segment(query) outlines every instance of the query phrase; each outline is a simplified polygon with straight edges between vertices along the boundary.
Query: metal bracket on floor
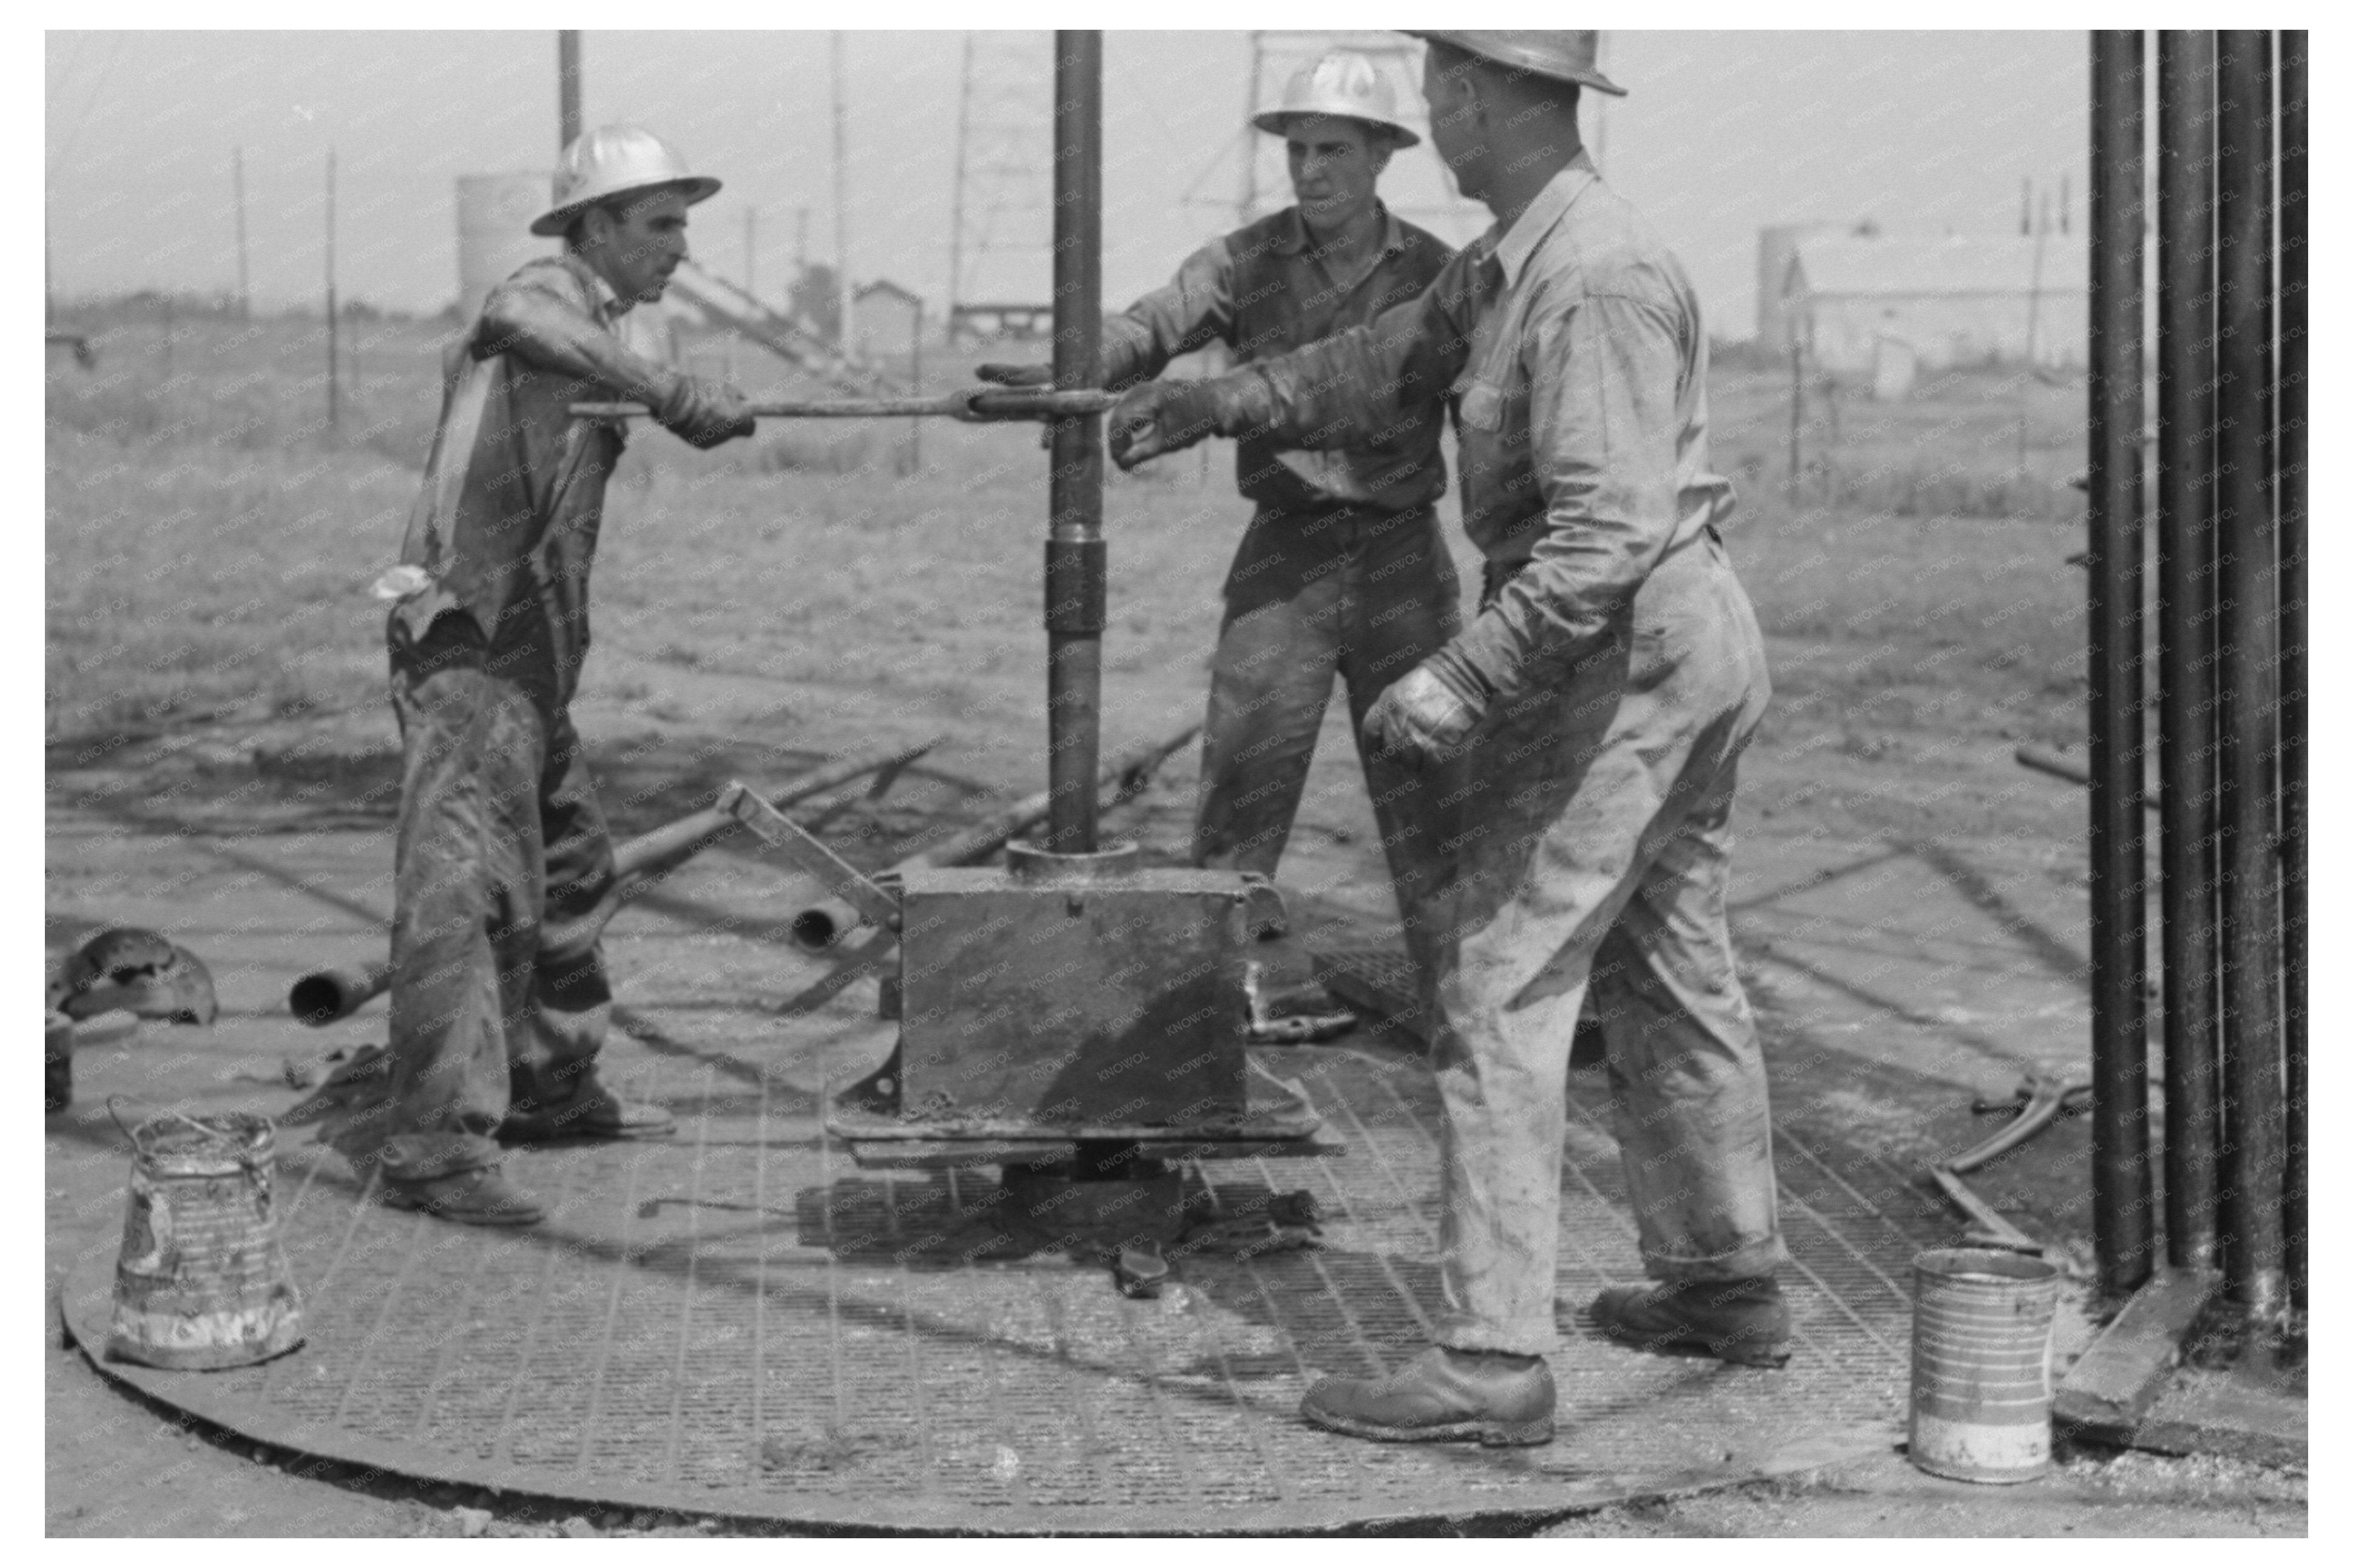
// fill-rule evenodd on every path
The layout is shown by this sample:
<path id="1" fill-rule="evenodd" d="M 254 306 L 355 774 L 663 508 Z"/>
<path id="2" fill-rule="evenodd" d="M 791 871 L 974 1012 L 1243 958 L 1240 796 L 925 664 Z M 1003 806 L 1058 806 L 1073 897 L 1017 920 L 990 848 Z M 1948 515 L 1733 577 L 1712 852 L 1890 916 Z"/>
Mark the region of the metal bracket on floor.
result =
<path id="1" fill-rule="evenodd" d="M 1971 1108 L 1980 1114 L 2015 1108 L 2017 1118 L 2000 1131 L 1956 1157 L 1931 1168 L 1929 1174 L 1945 1196 L 1974 1223 L 1965 1238 L 1972 1243 L 2040 1255 L 2045 1249 L 1979 1197 L 1961 1179 L 1964 1174 L 1989 1164 L 2035 1137 L 2063 1112 L 2078 1112 L 2088 1107 L 2091 1086 L 2089 1081 L 2069 1081 L 2030 1072 L 2010 1100 L 1998 1101 L 1980 1096 Z"/>

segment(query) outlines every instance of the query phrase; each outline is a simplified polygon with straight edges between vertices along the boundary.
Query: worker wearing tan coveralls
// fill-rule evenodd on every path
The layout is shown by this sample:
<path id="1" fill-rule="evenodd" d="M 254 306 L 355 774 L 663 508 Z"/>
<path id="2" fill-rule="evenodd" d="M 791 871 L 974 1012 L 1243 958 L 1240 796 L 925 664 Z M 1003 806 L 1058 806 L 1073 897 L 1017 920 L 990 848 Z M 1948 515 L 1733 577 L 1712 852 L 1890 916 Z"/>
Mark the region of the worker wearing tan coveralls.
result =
<path id="1" fill-rule="evenodd" d="M 1589 986 L 1606 1042 L 1622 1164 L 1646 1271 L 1662 1285 L 1605 1291 L 1593 1310 L 1605 1332 L 1655 1348 L 1700 1347 L 1730 1360 L 1772 1365 L 1786 1358 L 1789 1328 L 1772 1273 L 1781 1261 L 1764 1063 L 1735 964 L 1725 905 L 1736 758 L 1754 732 L 1769 694 L 1761 637 L 1716 531 L 1734 498 L 1707 463 L 1704 336 L 1696 300 L 1679 263 L 1626 202 L 1599 181 L 1576 134 L 1577 88 L 1620 90 L 1596 69 L 1592 32 L 1425 33 L 1433 140 L 1464 190 L 1493 209 L 1498 222 L 1418 299 L 1353 332 L 1199 386 L 1138 388 L 1113 414 L 1112 453 L 1124 467 L 1209 433 L 1341 442 L 1384 425 L 1420 387 L 1448 387 L 1459 419 L 1464 526 L 1487 558 L 1482 608 L 1466 630 L 1383 693 L 1366 726 L 1380 746 L 1423 759 L 1467 749 L 1471 792 L 1438 944 L 1433 1064 L 1443 1106 L 1441 1283 L 1436 1344 L 1383 1380 L 1325 1379 L 1302 1407 L 1314 1423 L 1376 1439 L 1542 1443 L 1553 1434 L 1556 1268 L 1567 1069 L 1574 1024 Z"/>
<path id="2" fill-rule="evenodd" d="M 1238 447 L 1237 485 L 1256 505 L 1224 583 L 1225 611 L 1213 660 L 1193 847 L 1195 864 L 1273 875 L 1299 808 L 1335 673 L 1345 684 L 1355 731 L 1382 687 L 1439 649 L 1459 626 L 1459 587 L 1432 509 L 1445 489 L 1441 406 L 1432 395 L 1338 450 L 1250 436 Z M 1186 260 L 1172 281 L 1103 321 L 1100 366 L 1103 385 L 1115 390 L 1154 378 L 1176 356 L 1221 342 L 1243 363 L 1273 356 L 1363 323 L 1422 292 L 1453 254 L 1441 240 L 1387 211 L 1375 186 L 1392 153 L 1419 142 L 1399 115 L 1393 89 L 1364 54 L 1336 49 L 1300 68 L 1277 108 L 1253 117 L 1258 131 L 1285 137 L 1296 204 L 1208 243 Z M 1409 941 L 1420 928 L 1413 915 L 1437 872 L 1434 842 L 1445 835 L 1434 804 L 1447 785 L 1370 753 L 1358 732 L 1359 757 Z M 983 379 L 1044 382 L 1042 368 L 983 366 Z"/>
<path id="3" fill-rule="evenodd" d="M 448 376 L 441 418 L 399 559 L 378 590 L 396 600 L 387 623 L 394 702 L 404 746 L 392 959 L 389 1097 L 343 1120 L 332 1139 L 361 1169 L 379 1164 L 387 1202 L 472 1224 L 531 1224 L 542 1210 L 499 1175 L 500 1140 L 645 1137 L 672 1130 L 667 1112 L 618 1100 L 595 1072 L 612 997 L 595 935 L 615 884 L 613 852 L 568 709 L 588 647 L 587 589 L 607 482 L 624 446 L 619 424 L 574 418 L 574 400 L 637 399 L 689 442 L 704 449 L 753 430 L 748 407 L 731 389 L 688 376 L 627 346 L 618 324 L 632 307 L 657 299 L 685 252 L 686 208 L 718 189 L 649 132 L 617 125 L 586 132 L 564 153 L 553 206 L 531 228 L 567 240 L 562 256 L 532 261 L 491 292 Z"/>

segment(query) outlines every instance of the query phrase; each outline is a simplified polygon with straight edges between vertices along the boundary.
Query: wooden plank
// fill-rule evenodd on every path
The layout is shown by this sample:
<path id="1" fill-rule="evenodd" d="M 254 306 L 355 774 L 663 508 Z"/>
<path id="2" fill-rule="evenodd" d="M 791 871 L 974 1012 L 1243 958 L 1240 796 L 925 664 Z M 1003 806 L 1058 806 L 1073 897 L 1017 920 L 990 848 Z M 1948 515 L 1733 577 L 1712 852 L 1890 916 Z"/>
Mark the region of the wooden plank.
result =
<path id="1" fill-rule="evenodd" d="M 2147 1451 L 2184 1456 L 2212 1455 L 2285 1468 L 2308 1469 L 2308 1390 L 2302 1372 L 2268 1365 L 2267 1347 L 2249 1345 L 2234 1365 L 2221 1371 L 2183 1366 L 2169 1378 L 2148 1411 L 2130 1430 L 2130 1446 Z"/>
<path id="2" fill-rule="evenodd" d="M 2179 1358 L 2181 1342 L 2219 1287 L 2220 1276 L 2212 1272 L 2165 1269 L 2140 1288 L 2064 1378 L 2054 1398 L 2053 1423 L 2062 1430 L 2083 1428 L 2104 1435 L 2122 1435 L 2137 1424 L 2162 1391 Z"/>

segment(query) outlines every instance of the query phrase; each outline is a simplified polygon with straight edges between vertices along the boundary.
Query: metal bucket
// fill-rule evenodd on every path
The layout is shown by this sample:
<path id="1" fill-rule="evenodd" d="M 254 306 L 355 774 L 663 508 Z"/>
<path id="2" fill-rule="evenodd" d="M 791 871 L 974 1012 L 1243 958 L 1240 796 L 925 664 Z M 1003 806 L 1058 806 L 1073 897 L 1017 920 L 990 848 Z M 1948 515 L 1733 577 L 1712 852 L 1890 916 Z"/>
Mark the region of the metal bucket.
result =
<path id="1" fill-rule="evenodd" d="M 118 1261 L 107 1356 L 170 1370 L 212 1370 L 251 1364 L 293 1350 L 303 1339 L 300 1300 L 280 1241 L 274 1207 L 274 1127 L 266 1118 L 240 1113 L 198 1118 L 174 1113 L 144 1122 L 129 1132 L 134 1150 L 121 1248 Z"/>
<path id="2" fill-rule="evenodd" d="M 1909 1457 L 1915 1466 L 1934 1475 L 1977 1482 L 2005 1484 L 2032 1480 L 2047 1473 L 2051 1464 L 2052 1330 L 2059 1270 L 2042 1259 L 1993 1249 L 1955 1248 L 1922 1252 L 1914 1261 L 1915 1290 Z"/>

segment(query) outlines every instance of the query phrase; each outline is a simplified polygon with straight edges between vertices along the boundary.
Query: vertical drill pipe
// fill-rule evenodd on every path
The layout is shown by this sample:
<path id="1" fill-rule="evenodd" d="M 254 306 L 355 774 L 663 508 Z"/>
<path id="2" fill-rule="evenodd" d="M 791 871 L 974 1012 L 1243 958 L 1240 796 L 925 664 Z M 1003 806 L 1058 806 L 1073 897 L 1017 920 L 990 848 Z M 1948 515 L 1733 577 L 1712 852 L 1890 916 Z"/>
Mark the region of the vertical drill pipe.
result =
<path id="1" fill-rule="evenodd" d="M 2121 1295 L 2137 1287 L 2151 1273 L 2154 1230 L 2150 1196 L 2147 1022 L 2144 994 L 2147 878 L 2144 825 L 2141 477 L 2144 174 L 2143 34 L 2103 29 L 2092 34 L 2091 132 L 2091 225 L 2093 249 L 2089 348 L 2089 759 L 2094 1115 L 2092 1143 L 2094 1244 L 2103 1289 Z"/>
<path id="2" fill-rule="evenodd" d="M 2284 29 L 2279 36 L 2279 222 L 2275 450 L 2280 557 L 2281 715 L 2280 773 L 2284 975 L 2285 1116 L 2284 1220 L 2285 1266 L 2292 1306 L 2306 1308 L 2306 360 L 2307 307 L 2306 32 Z"/>
<path id="3" fill-rule="evenodd" d="M 2219 1037 L 2214 820 L 2215 759 L 2213 647 L 2213 331 L 2214 49 L 2211 30 L 2161 32 L 2158 44 L 2158 474 L 2162 952 L 2165 1109 L 2165 1209 L 2168 1261 L 2176 1267 L 2207 1269 L 2216 1266 L 2215 1213 Z"/>
<path id="4" fill-rule="evenodd" d="M 581 82 L 580 37 L 578 30 L 558 30 L 559 74 L 559 153 L 581 134 Z"/>
<path id="5" fill-rule="evenodd" d="M 1051 426 L 1050 531 L 1046 548 L 1045 623 L 1049 647 L 1048 701 L 1050 817 L 1044 846 L 1059 853 L 1093 853 L 1097 846 L 1098 819 L 1095 787 L 1101 722 L 1101 649 L 1106 579 L 1103 529 L 1103 447 L 1097 417 L 1059 420 Z M 1053 281 L 1055 387 L 1068 391 L 1097 386 L 1101 305 L 1101 33 L 1060 30 L 1055 42 Z"/>
<path id="6" fill-rule="evenodd" d="M 2277 844 L 2271 779 L 2277 727 L 2277 565 L 2270 463 L 2270 38 L 2263 30 L 2227 30 L 2219 34 L 2218 487 L 2221 592 L 2223 1071 L 2221 1219 L 2226 1290 L 2252 1320 L 2274 1317 L 2284 1301 Z"/>

